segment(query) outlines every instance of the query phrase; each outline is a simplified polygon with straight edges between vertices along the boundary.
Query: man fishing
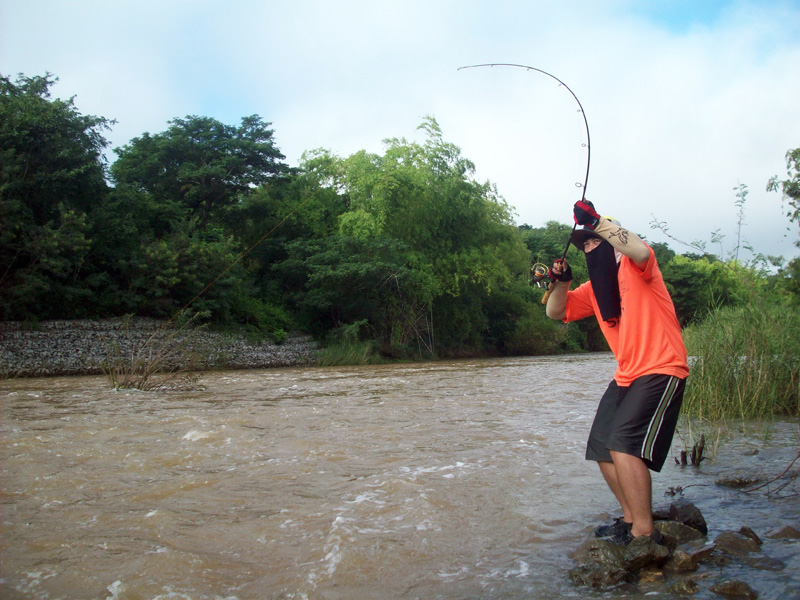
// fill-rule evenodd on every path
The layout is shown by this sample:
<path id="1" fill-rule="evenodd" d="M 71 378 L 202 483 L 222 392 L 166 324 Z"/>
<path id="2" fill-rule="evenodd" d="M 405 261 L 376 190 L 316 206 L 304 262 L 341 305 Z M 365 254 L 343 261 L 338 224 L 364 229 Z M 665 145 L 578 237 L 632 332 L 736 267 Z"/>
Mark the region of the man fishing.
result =
<path id="1" fill-rule="evenodd" d="M 666 288 L 653 251 L 641 238 L 608 218 L 600 217 L 592 203 L 584 199 L 574 205 L 574 218 L 577 226 L 570 239 L 571 243 L 585 253 L 590 281 L 570 291 L 572 275 L 566 259 L 556 260 L 549 274 L 554 283 L 546 307 L 547 317 L 568 322 L 595 316 L 618 364 L 614 377 L 600 401 L 588 440 L 586 459 L 597 461 L 605 480 L 621 506 L 623 514 L 610 525 L 603 525 L 595 529 L 595 534 L 626 546 L 636 537 L 647 536 L 652 542 L 663 543 L 663 538 L 653 523 L 650 469 L 658 473 L 665 462 L 676 427 L 686 379 L 689 373 L 686 352 L 672 300 Z"/>

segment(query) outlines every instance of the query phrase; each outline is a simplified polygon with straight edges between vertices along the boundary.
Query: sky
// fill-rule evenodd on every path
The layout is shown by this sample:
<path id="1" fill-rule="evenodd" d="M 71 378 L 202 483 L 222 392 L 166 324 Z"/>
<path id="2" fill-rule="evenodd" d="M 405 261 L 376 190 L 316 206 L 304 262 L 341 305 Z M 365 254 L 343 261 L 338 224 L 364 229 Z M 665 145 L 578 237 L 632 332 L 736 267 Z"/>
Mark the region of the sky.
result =
<path id="1" fill-rule="evenodd" d="M 787 178 L 786 151 L 800 146 L 800 0 L 707 1 L 703 0 L 224 0 L 0 0 L 0 71 L 4 76 L 53 74 L 60 79 L 51 91 L 53 97 L 73 99 L 80 112 L 118 121 L 106 135 L 114 149 L 145 133 L 166 131 L 170 119 L 192 115 L 210 116 L 232 126 L 254 113 L 273 125 L 276 144 L 292 167 L 298 165 L 304 152 L 322 148 L 344 158 L 362 149 L 381 154 L 389 137 L 424 142 L 419 126 L 428 115 L 438 120 L 445 141 L 455 144 L 476 166 L 475 178 L 494 183 L 521 223 L 539 227 L 552 220 L 571 225 L 573 203 L 583 195 L 578 183 L 587 182 L 586 195 L 600 211 L 653 242 L 667 242 L 677 252 L 692 251 L 686 244 L 705 242 L 709 251 L 731 257 L 740 234 L 735 187 L 748 186 L 741 231 L 742 244 L 767 255 L 797 256 L 798 225 L 789 223 L 780 193 L 765 191 L 770 177 Z M 553 76 L 517 67 L 459 68 L 479 64 L 517 64 L 542 69 Z M 655 221 L 666 224 L 670 237 L 652 226 Z M 725 237 L 712 244 L 714 231 Z"/>

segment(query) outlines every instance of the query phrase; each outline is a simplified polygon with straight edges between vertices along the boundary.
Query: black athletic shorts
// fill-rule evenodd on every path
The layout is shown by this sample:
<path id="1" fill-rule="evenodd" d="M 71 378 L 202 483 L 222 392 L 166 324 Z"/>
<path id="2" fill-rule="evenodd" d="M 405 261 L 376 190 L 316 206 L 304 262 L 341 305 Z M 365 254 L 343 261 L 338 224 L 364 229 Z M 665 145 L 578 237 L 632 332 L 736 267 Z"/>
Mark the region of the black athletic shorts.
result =
<path id="1" fill-rule="evenodd" d="M 628 387 L 620 387 L 613 379 L 600 401 L 591 430 L 586 451 L 586 459 L 603 462 L 611 462 L 610 450 L 641 457 L 650 469 L 657 472 L 661 470 L 669 451 L 677 423 L 686 380 L 673 376 L 656 374 L 639 377 Z"/>

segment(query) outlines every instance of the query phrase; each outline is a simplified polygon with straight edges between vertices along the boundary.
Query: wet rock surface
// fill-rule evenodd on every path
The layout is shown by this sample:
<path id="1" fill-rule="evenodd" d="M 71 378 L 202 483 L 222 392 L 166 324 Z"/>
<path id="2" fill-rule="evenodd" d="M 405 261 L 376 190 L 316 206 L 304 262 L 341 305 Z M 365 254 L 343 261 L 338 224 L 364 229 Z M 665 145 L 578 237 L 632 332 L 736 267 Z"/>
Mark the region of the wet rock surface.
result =
<path id="1" fill-rule="evenodd" d="M 788 525 L 778 528 L 768 533 L 766 537 L 773 539 L 800 539 L 800 530 Z"/>
<path id="2" fill-rule="evenodd" d="M 669 509 L 669 520 L 681 523 L 690 528 L 697 531 L 703 535 L 707 535 L 708 529 L 705 519 L 699 509 L 693 504 L 685 499 L 681 498 L 670 504 Z"/>
<path id="3" fill-rule="evenodd" d="M 722 597 L 732 600 L 754 600 L 759 597 L 754 590 L 745 582 L 737 580 L 731 580 L 718 583 L 711 586 L 711 590 Z"/>
<path id="4" fill-rule="evenodd" d="M 725 598 L 733 600 L 759 598 L 758 594 L 746 580 L 747 568 L 768 571 L 783 571 L 787 564 L 763 552 L 764 543 L 759 533 L 744 525 L 737 531 L 721 531 L 710 540 L 705 520 L 697 507 L 683 498 L 667 507 L 655 510 L 656 526 L 664 538 L 663 545 L 657 544 L 644 537 L 634 539 L 627 547 L 619 546 L 610 540 L 592 537 L 570 555 L 576 564 L 568 574 L 575 584 L 601 590 L 629 586 L 646 595 L 674 597 Z M 797 543 L 796 530 L 789 524 L 766 534 L 773 537 L 781 543 Z"/>
<path id="5" fill-rule="evenodd" d="M 143 318 L 129 319 L 46 321 L 30 326 L 14 322 L 0 322 L 0 375 L 29 377 L 35 376 L 84 375 L 101 374 L 103 365 L 113 356 L 129 357 L 149 343 L 157 348 L 171 345 L 171 366 L 192 370 L 212 368 L 243 369 L 313 365 L 317 345 L 310 336 L 289 336 L 283 344 L 276 344 L 270 341 L 249 341 L 246 336 L 209 331 L 205 329 L 176 331 L 163 321 Z"/>

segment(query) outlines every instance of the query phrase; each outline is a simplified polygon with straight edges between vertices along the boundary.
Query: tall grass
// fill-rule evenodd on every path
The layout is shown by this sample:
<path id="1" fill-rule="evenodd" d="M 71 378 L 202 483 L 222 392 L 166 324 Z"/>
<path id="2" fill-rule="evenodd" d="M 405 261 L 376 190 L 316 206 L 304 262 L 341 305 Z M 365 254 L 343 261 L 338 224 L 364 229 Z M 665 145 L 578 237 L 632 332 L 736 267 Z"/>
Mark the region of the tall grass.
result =
<path id="1" fill-rule="evenodd" d="M 386 362 L 375 350 L 373 345 L 369 342 L 349 341 L 341 341 L 321 349 L 317 355 L 317 366 L 336 366 L 378 364 Z"/>
<path id="2" fill-rule="evenodd" d="M 800 317 L 797 310 L 786 306 L 763 306 L 756 303 L 743 306 L 716 308 L 699 324 L 685 329 L 684 336 L 692 367 L 685 394 L 684 410 L 687 415 L 713 421 L 729 419 L 758 420 L 790 415 L 797 416 L 800 399 Z"/>

